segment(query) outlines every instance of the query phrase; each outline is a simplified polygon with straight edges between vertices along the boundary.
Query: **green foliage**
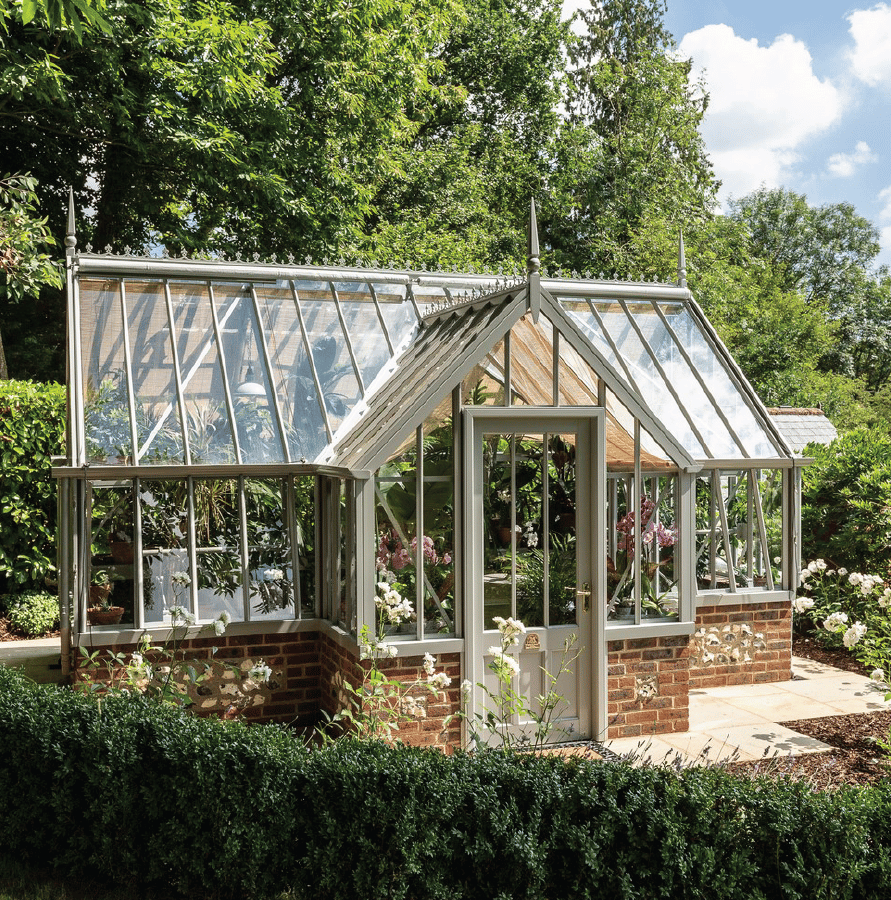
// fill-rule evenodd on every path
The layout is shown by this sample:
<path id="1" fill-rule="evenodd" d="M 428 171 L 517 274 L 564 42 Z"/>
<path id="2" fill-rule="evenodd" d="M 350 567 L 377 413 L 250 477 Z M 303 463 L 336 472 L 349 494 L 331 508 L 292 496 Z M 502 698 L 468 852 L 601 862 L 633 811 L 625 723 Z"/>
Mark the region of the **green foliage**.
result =
<path id="1" fill-rule="evenodd" d="M 869 572 L 888 577 L 891 566 L 891 437 L 877 429 L 858 428 L 838 438 L 828 447 L 810 446 L 807 451 L 815 457 L 815 463 L 804 470 L 802 501 L 802 552 L 805 559 L 823 558 L 835 566 L 861 572 Z"/>
<path id="2" fill-rule="evenodd" d="M 58 597 L 44 591 L 27 591 L 20 594 L 7 596 L 3 605 L 8 611 L 8 616 L 12 628 L 30 638 L 39 637 L 54 629 L 59 621 L 59 602 Z"/>
<path id="3" fill-rule="evenodd" d="M 0 381 L 0 577 L 5 577 L 7 584 L 19 587 L 40 586 L 44 578 L 55 567 L 56 501 L 56 484 L 50 475 L 51 457 L 63 452 L 65 389 L 59 385 L 41 385 L 28 382 Z"/>
<path id="4" fill-rule="evenodd" d="M 346 741 L 318 751 L 307 750 L 283 729 L 199 719 L 134 695 L 109 698 L 100 704 L 66 689 L 29 686 L 17 673 L 0 668 L 0 839 L 7 853 L 65 872 L 73 879 L 96 876 L 197 898 L 266 897 L 289 887 L 295 900 L 478 898 L 636 897 L 645 898 L 817 898 L 879 900 L 891 890 L 891 790 L 887 784 L 820 795 L 801 783 L 737 780 L 717 770 L 676 771 L 501 753 L 454 755 Z"/>

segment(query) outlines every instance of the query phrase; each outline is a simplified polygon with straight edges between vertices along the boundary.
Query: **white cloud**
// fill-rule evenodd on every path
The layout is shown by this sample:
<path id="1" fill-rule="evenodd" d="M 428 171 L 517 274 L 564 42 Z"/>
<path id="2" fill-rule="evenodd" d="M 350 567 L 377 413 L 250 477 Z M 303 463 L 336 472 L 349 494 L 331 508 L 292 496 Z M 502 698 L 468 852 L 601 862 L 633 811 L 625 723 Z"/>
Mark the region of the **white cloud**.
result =
<path id="1" fill-rule="evenodd" d="M 879 198 L 885 204 L 879 215 L 879 220 L 881 224 L 880 231 L 880 242 L 884 251 L 891 252 L 891 185 L 879 193 Z"/>
<path id="2" fill-rule="evenodd" d="M 860 166 L 877 161 L 878 158 L 865 141 L 858 141 L 852 154 L 840 153 L 831 155 L 827 163 L 827 168 L 830 174 L 838 177 L 847 178 L 852 176 Z"/>
<path id="3" fill-rule="evenodd" d="M 798 149 L 803 142 L 833 124 L 842 114 L 841 94 L 829 80 L 821 80 L 813 73 L 811 56 L 804 44 L 790 35 L 779 35 L 770 46 L 761 47 L 756 39 L 747 40 L 739 36 L 728 25 L 714 24 L 687 34 L 680 43 L 680 55 L 693 58 L 695 73 L 704 72 L 710 102 L 702 130 L 717 175 L 724 183 L 722 193 L 745 194 L 761 185 L 776 186 L 787 178 L 790 169 L 798 159 Z"/>
<path id="4" fill-rule="evenodd" d="M 891 8 L 885 3 L 879 3 L 875 7 L 865 10 L 856 10 L 847 17 L 850 27 L 850 33 L 856 44 L 850 55 L 853 70 L 855 75 L 870 86 L 877 86 L 884 83 L 891 86 Z"/>

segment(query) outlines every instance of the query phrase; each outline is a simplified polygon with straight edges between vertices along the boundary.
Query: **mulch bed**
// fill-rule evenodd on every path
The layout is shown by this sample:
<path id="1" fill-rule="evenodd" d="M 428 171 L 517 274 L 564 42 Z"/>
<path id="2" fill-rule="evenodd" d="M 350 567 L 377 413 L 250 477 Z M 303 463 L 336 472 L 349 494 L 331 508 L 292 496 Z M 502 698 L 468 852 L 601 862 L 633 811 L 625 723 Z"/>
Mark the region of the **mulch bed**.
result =
<path id="1" fill-rule="evenodd" d="M 0 617 L 0 642 L 7 642 L 29 640 L 26 636 L 11 630 L 9 620 L 5 617 Z M 50 637 L 59 637 L 61 633 L 57 630 L 45 634 L 41 636 L 45 638 Z"/>

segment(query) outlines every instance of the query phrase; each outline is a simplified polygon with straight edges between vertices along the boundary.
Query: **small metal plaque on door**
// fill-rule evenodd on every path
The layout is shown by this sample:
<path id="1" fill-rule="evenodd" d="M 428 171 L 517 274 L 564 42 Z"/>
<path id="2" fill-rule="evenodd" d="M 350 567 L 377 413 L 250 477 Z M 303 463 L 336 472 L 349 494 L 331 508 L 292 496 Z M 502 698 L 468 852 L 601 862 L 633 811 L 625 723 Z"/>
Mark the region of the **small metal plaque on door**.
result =
<path id="1" fill-rule="evenodd" d="M 528 633 L 525 639 L 523 647 L 524 651 L 536 651 L 541 650 L 539 635 L 535 633 Z"/>

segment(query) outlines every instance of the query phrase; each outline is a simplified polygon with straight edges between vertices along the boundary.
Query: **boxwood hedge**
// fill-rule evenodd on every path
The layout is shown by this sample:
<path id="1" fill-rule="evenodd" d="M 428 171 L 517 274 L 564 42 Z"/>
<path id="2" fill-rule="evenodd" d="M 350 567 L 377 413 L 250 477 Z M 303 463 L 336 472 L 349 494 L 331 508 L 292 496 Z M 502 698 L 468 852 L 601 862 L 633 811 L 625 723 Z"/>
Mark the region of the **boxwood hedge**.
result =
<path id="1" fill-rule="evenodd" d="M 673 771 L 500 754 L 454 755 L 346 741 L 325 749 L 307 749 L 284 728 L 205 720 L 128 695 L 97 701 L 63 688 L 30 685 L 23 677 L 0 666 L 0 844 L 9 853 L 66 871 L 74 878 L 100 877 L 194 897 L 266 897 L 289 888 L 294 898 L 405 898 L 669 898 L 886 898 L 891 892 L 891 790 L 888 785 L 822 794 L 794 782 L 749 782 L 715 770 Z"/>

